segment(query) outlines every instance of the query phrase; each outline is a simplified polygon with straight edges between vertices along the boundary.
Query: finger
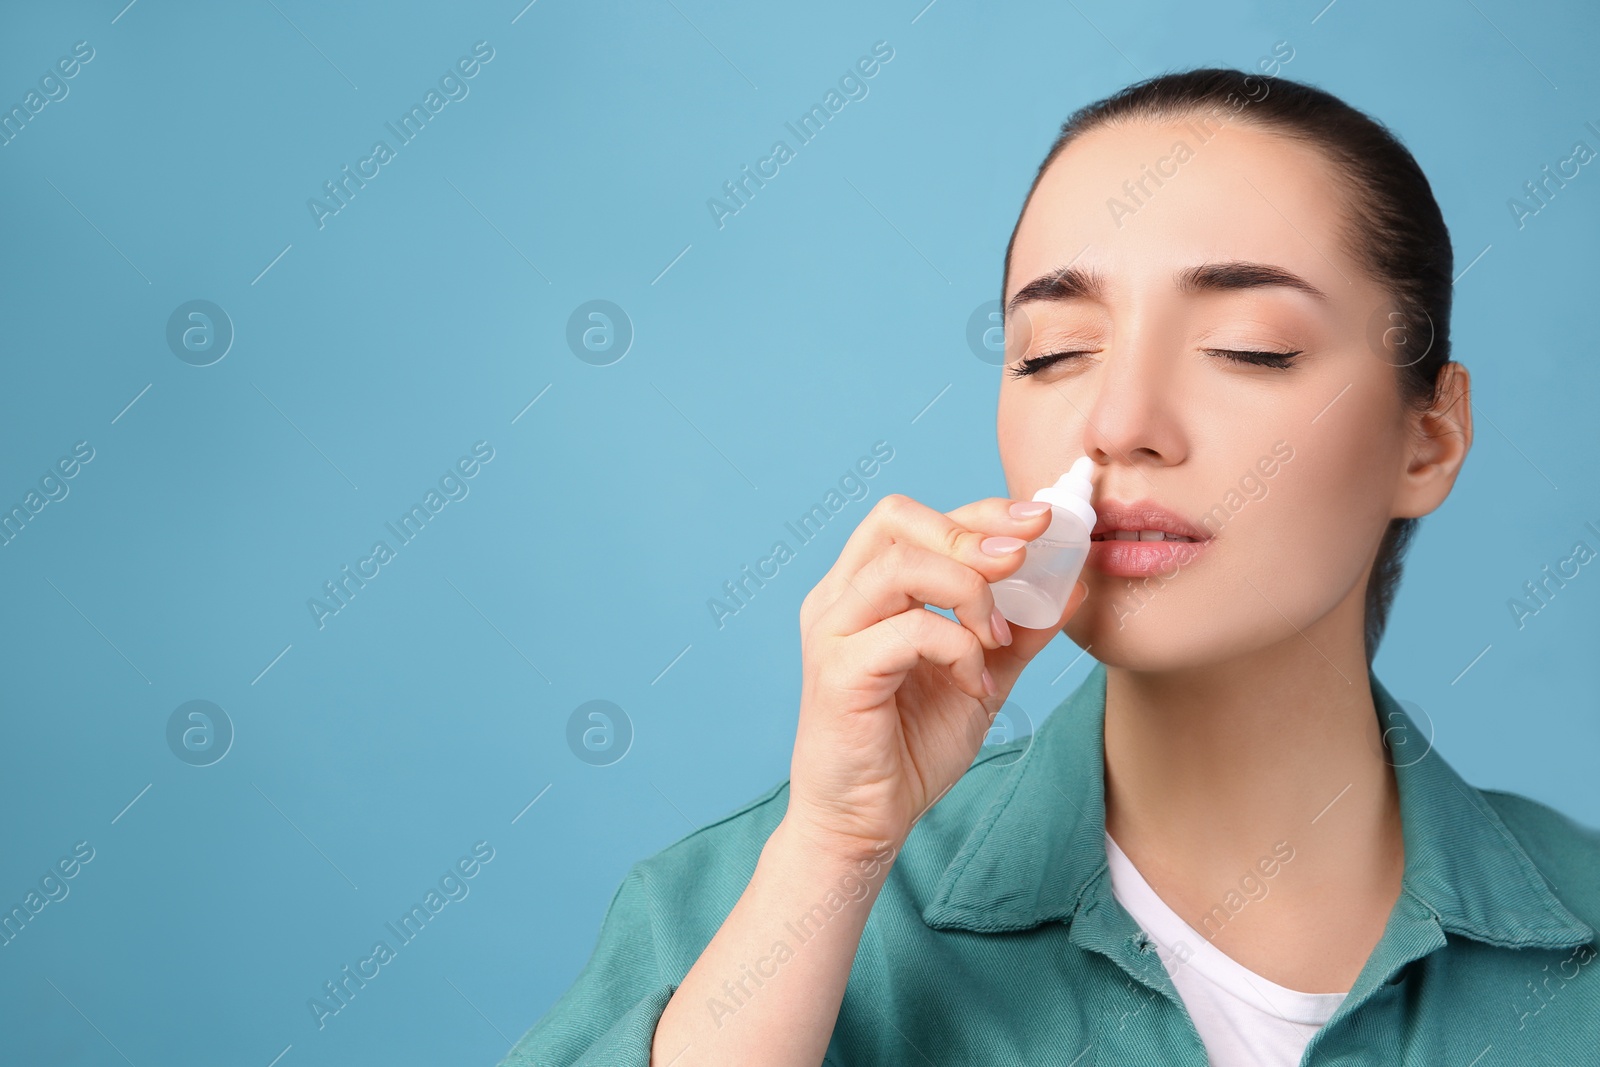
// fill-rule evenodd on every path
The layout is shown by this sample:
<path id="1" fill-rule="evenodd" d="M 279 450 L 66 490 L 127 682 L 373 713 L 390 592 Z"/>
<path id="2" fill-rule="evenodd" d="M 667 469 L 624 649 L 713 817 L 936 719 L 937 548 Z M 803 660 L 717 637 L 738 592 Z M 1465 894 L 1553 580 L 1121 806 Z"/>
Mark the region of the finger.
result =
<path id="1" fill-rule="evenodd" d="M 975 570 L 938 553 L 906 543 L 894 543 L 871 560 L 854 578 L 840 576 L 847 589 L 823 612 L 817 623 L 821 633 L 842 636 L 857 633 L 893 615 L 926 604 L 954 611 L 961 625 L 970 630 L 985 648 L 998 648 L 1012 638 L 1007 625 L 997 617 L 992 592 L 986 579 Z"/>
<path id="2" fill-rule="evenodd" d="M 908 543 L 940 553 L 977 570 L 988 581 L 996 581 L 1013 573 L 1022 563 L 1021 547 L 1044 531 L 1049 525 L 1048 510 L 1025 521 L 1004 517 L 1011 502 L 999 497 L 980 503 L 986 506 L 970 514 L 1000 523 L 996 526 L 973 529 L 903 494 L 891 494 L 880 499 L 847 541 L 835 564 L 813 591 L 814 606 L 824 609 L 845 595 L 847 579 L 859 573 L 871 560 L 895 543 Z M 822 611 L 815 611 L 810 622 L 802 621 L 803 633 L 808 631 Z"/>
<path id="3" fill-rule="evenodd" d="M 1050 505 L 1045 501 L 1020 500 L 1003 497 L 990 497 L 968 503 L 945 514 L 950 520 L 969 529 L 999 536 L 1009 535 L 1031 540 L 1043 534 L 1051 522 Z"/>
<path id="4" fill-rule="evenodd" d="M 992 580 L 1010 573 L 1018 563 L 1007 556 L 983 553 L 978 546 L 987 536 L 1015 537 L 1025 543 L 1045 531 L 1050 521 L 1040 515 L 1026 522 L 1003 517 L 1010 502 L 998 497 L 978 503 L 988 506 L 974 510 L 973 504 L 956 510 L 959 514 L 988 520 L 984 525 L 971 526 L 902 494 L 891 494 L 881 499 L 848 539 L 835 567 L 850 576 L 860 571 L 868 561 L 893 543 L 908 542 L 975 566 Z"/>
<path id="5" fill-rule="evenodd" d="M 849 688 L 864 679 L 899 679 L 924 660 L 941 669 L 940 673 L 966 694 L 982 702 L 994 693 L 984 682 L 986 667 L 983 648 L 971 631 L 934 612 L 917 606 L 882 620 L 844 639 L 833 669 L 839 672 L 835 683 Z"/>

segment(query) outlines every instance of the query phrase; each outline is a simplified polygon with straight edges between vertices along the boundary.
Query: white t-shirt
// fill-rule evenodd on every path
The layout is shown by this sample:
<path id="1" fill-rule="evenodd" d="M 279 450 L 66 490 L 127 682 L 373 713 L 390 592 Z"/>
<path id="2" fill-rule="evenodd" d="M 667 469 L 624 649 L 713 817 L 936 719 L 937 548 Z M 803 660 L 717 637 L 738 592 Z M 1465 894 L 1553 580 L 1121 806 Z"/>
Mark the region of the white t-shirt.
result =
<path id="1" fill-rule="evenodd" d="M 1308 993 L 1287 989 L 1260 976 L 1223 953 L 1167 906 L 1155 893 L 1109 834 L 1105 835 L 1113 894 L 1156 945 L 1159 955 L 1204 1044 L 1212 1067 L 1296 1067 L 1312 1035 L 1331 1017 L 1345 997 L 1345 993 Z"/>

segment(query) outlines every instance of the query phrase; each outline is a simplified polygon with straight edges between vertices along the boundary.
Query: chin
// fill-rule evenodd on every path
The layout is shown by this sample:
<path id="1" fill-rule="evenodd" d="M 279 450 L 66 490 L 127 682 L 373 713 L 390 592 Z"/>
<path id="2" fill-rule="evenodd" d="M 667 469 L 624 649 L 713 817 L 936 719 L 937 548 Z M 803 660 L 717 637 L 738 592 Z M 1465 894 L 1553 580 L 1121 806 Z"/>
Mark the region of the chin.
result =
<path id="1" fill-rule="evenodd" d="M 1170 603 L 1151 602 L 1131 615 L 1124 610 L 1120 615 L 1108 597 L 1096 610 L 1094 590 L 1088 600 L 1061 631 L 1094 659 L 1109 666 L 1144 672 L 1164 672 L 1213 666 L 1247 653 L 1251 648 L 1271 640 L 1267 634 L 1232 633 L 1224 620 L 1213 618 L 1205 625 L 1197 625 L 1196 619 L 1205 616 L 1174 600 Z"/>
<path id="2" fill-rule="evenodd" d="M 1088 656 L 1108 666 L 1137 672 L 1160 673 L 1205 666 L 1216 661 L 1214 650 L 1197 649 L 1169 641 L 1156 641 L 1129 636 L 1126 632 L 1118 633 L 1113 625 L 1110 636 L 1099 640 L 1087 635 L 1083 639 L 1073 638 L 1082 648 L 1088 646 Z"/>

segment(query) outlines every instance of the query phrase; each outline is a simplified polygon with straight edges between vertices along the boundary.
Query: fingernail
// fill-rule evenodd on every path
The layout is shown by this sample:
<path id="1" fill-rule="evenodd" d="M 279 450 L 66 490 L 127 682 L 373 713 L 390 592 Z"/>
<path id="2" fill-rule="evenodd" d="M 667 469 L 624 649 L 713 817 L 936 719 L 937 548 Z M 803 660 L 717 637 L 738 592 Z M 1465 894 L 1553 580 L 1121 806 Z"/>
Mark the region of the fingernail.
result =
<path id="1" fill-rule="evenodd" d="M 1003 536 L 992 536 L 984 539 L 980 546 L 984 553 L 993 556 L 1004 556 L 1012 553 L 1023 547 L 1027 542 L 1019 538 Z"/>
<path id="2" fill-rule="evenodd" d="M 992 613 L 991 620 L 991 630 L 997 642 L 1003 646 L 1008 645 L 1012 642 L 1012 635 L 1007 622 L 997 607 Z"/>
<path id="3" fill-rule="evenodd" d="M 1050 509 L 1051 505 L 1048 501 L 1017 501 L 1010 504 L 1009 513 L 1013 518 L 1024 519 L 1035 517 Z"/>
<path id="4" fill-rule="evenodd" d="M 987 695 L 992 696 L 997 692 L 997 686 L 989 670 L 986 668 L 982 673 L 982 685 Z"/>

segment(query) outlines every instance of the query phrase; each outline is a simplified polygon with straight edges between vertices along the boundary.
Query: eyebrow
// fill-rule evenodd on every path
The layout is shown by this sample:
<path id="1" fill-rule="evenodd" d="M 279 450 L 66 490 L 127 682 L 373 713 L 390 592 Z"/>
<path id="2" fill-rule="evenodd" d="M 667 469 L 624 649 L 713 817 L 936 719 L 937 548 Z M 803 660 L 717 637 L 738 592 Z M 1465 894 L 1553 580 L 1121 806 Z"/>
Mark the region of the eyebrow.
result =
<path id="1" fill-rule="evenodd" d="M 1187 293 L 1238 291 L 1266 287 L 1287 287 L 1304 293 L 1325 304 L 1329 299 L 1324 292 L 1305 279 L 1283 268 L 1264 263 L 1244 261 L 1228 261 L 1185 268 L 1177 273 L 1175 281 L 1180 292 Z M 1107 289 L 1104 279 L 1094 272 L 1076 267 L 1068 267 L 1035 279 L 1021 288 L 1006 305 L 1007 316 L 1023 304 L 1034 302 L 1060 302 L 1078 298 L 1103 300 Z"/>
<path id="2" fill-rule="evenodd" d="M 1286 287 L 1305 293 L 1321 302 L 1328 302 L 1329 298 L 1324 292 L 1306 280 L 1280 267 L 1263 263 L 1240 261 L 1231 261 L 1188 268 L 1179 272 L 1176 278 L 1180 292 L 1229 291 L 1274 286 Z"/>
<path id="3" fill-rule="evenodd" d="M 1037 278 L 1024 285 L 1008 302 L 1005 310 L 1007 318 L 1023 304 L 1035 302 L 1060 302 L 1078 298 L 1103 300 L 1106 287 L 1100 276 L 1085 269 L 1069 266 Z"/>

